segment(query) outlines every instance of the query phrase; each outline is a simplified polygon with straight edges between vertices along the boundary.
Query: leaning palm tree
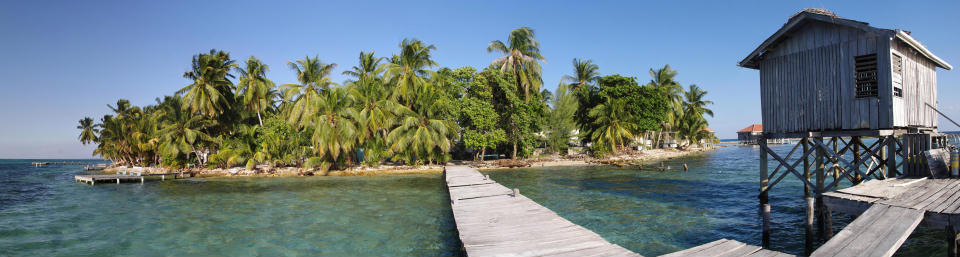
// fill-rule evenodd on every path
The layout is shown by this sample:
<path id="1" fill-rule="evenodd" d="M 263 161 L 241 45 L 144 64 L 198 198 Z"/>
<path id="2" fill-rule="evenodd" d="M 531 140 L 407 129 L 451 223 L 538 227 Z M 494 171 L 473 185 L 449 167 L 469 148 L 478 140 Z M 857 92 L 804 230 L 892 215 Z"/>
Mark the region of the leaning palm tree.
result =
<path id="1" fill-rule="evenodd" d="M 570 87 L 573 92 L 580 92 L 581 89 L 586 88 L 596 82 L 600 77 L 599 69 L 598 65 L 592 63 L 592 60 L 588 60 L 584 61 L 580 59 L 573 59 L 574 73 L 573 75 L 564 75 L 562 79 L 568 83 L 569 83 Z"/>
<path id="2" fill-rule="evenodd" d="M 402 102 L 409 108 L 413 106 L 413 93 L 417 91 L 428 83 L 426 78 L 434 73 L 427 69 L 438 65 L 431 58 L 431 50 L 437 50 L 435 46 L 426 44 L 420 40 L 407 38 L 400 42 L 401 53 L 393 56 L 389 62 L 384 64 L 384 76 L 394 88 L 394 98 Z"/>
<path id="3" fill-rule="evenodd" d="M 225 109 L 229 107 L 233 98 L 232 92 L 234 85 L 229 79 L 234 77 L 230 72 L 236 65 L 227 52 L 211 49 L 208 54 L 199 54 L 194 56 L 192 62 L 192 69 L 184 73 L 183 77 L 193 82 L 176 92 L 183 95 L 184 107 L 194 113 L 199 113 L 209 117 L 214 117 L 222 113 Z"/>
<path id="4" fill-rule="evenodd" d="M 541 78 L 541 69 L 539 61 L 545 61 L 545 59 L 540 53 L 540 44 L 534 37 L 534 31 L 530 28 L 526 27 L 522 27 L 511 31 L 506 44 L 499 40 L 491 41 L 487 49 L 488 53 L 496 51 L 505 55 L 492 61 L 491 65 L 499 67 L 502 72 L 512 72 L 515 76 L 517 89 L 523 88 L 525 96 L 525 102 L 529 103 L 530 92 L 531 90 L 535 93 L 540 91 L 539 88 L 542 83 Z"/>
<path id="5" fill-rule="evenodd" d="M 627 142 L 637 131 L 637 124 L 628 121 L 624 118 L 629 116 L 626 107 L 626 102 L 620 99 L 607 97 L 605 102 L 598 105 L 589 111 L 588 115 L 593 120 L 594 130 L 589 133 L 592 140 L 600 147 L 604 150 L 609 150 L 616 155 L 618 148 L 625 146 Z"/>
<path id="6" fill-rule="evenodd" d="M 275 97 L 274 83 L 266 78 L 265 73 L 269 71 L 268 66 L 262 63 L 259 59 L 251 56 L 246 62 L 246 67 L 236 69 L 240 75 L 238 82 L 237 94 L 242 96 L 243 104 L 247 109 L 256 112 L 259 124 L 263 127 L 263 121 L 261 113 L 268 107 L 273 105 Z"/>
<path id="7" fill-rule="evenodd" d="M 318 57 L 311 58 L 308 56 L 303 59 L 292 62 L 287 61 L 287 65 L 296 72 L 299 84 L 286 84 L 282 86 L 284 99 L 292 104 L 291 108 L 288 115 L 288 120 L 291 124 L 306 125 L 301 122 L 306 118 L 316 112 L 316 108 L 312 104 L 322 91 L 328 91 L 331 85 L 338 85 L 329 76 L 336 67 L 334 63 L 327 64 L 320 61 Z"/>
<path id="8" fill-rule="evenodd" d="M 83 120 L 79 120 L 79 124 L 76 128 L 81 130 L 79 137 L 78 137 L 82 144 L 86 145 L 87 144 L 93 142 L 97 140 L 97 135 L 98 130 L 97 130 L 93 119 L 89 117 L 85 117 Z"/>

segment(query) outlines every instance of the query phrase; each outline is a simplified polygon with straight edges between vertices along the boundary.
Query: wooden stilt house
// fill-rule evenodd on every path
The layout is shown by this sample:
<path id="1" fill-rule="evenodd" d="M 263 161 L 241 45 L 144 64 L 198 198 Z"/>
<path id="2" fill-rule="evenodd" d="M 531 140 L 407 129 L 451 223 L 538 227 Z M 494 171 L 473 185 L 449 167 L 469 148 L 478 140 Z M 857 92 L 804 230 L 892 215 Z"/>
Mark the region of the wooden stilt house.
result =
<path id="1" fill-rule="evenodd" d="M 813 252 L 816 234 L 828 240 L 834 236 L 831 209 L 846 210 L 844 205 L 831 205 L 824 201 L 824 195 L 840 188 L 841 182 L 859 185 L 870 179 L 885 180 L 890 178 L 943 177 L 928 168 L 924 155 L 943 146 L 943 136 L 937 133 L 938 124 L 936 68 L 952 69 L 951 65 L 938 57 L 904 30 L 875 28 L 864 22 L 841 18 L 823 9 L 806 9 L 790 17 L 782 27 L 764 41 L 738 64 L 742 67 L 759 70 L 762 113 L 762 132 L 755 140 L 761 150 L 759 155 L 761 236 L 762 246 L 769 246 L 771 225 L 769 190 L 791 174 L 804 184 L 803 191 L 806 202 L 805 237 L 805 255 L 847 256 L 851 253 L 829 251 L 852 248 L 825 247 L 825 255 Z M 767 144 L 783 138 L 799 138 L 798 143 L 785 155 L 771 149 Z M 868 238 L 875 241 L 889 241 L 881 250 L 891 254 L 903 241 Z M 950 226 L 947 240 L 953 249 L 958 249 L 957 230 Z M 890 256 L 856 251 L 864 256 Z M 914 227 L 896 233 L 907 236 Z M 777 166 L 770 173 L 770 157 Z M 847 242 L 838 234 L 837 242 Z"/>
<path id="2" fill-rule="evenodd" d="M 841 18 L 823 9 L 808 9 L 794 15 L 778 30 L 740 62 L 738 66 L 760 70 L 760 75 L 763 128 L 767 138 L 804 137 L 809 132 L 870 131 L 905 129 L 912 131 L 927 131 L 937 129 L 937 91 L 936 68 L 951 69 L 951 65 L 939 58 L 904 30 L 875 28 L 864 22 Z"/>

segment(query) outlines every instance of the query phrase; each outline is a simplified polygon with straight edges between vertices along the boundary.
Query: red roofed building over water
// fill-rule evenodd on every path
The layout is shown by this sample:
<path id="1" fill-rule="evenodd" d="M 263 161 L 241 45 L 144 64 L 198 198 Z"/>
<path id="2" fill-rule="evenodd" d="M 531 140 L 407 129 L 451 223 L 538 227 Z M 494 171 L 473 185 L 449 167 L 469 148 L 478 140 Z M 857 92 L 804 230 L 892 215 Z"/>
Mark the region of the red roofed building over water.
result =
<path id="1" fill-rule="evenodd" d="M 762 124 L 753 124 L 751 125 L 738 131 L 737 130 L 738 140 L 740 144 L 756 144 L 758 139 L 763 133 L 763 129 Z"/>

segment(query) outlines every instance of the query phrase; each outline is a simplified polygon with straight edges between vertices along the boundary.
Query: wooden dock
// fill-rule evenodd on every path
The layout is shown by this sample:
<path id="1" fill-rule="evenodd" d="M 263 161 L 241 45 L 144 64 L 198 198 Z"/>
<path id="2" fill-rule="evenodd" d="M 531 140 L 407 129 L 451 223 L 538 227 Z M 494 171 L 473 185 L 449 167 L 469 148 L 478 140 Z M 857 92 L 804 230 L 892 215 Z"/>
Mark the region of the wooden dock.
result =
<path id="1" fill-rule="evenodd" d="M 461 241 L 468 256 L 642 256 L 618 245 L 610 243 L 594 232 L 573 223 L 561 217 L 554 212 L 519 193 L 518 189 L 510 189 L 481 174 L 475 169 L 463 166 L 450 166 L 445 168 L 444 175 L 451 201 L 451 205 Z M 792 256 L 763 249 L 732 240 L 723 239 L 665 256 Z"/>
<path id="2" fill-rule="evenodd" d="M 952 224 L 960 224 L 960 179 L 895 179 L 871 180 L 856 186 L 824 194 L 824 201 L 829 210 L 860 216 L 815 252 L 811 256 L 892 256 L 918 225 L 922 224 L 936 228 L 954 229 Z"/>
<path id="3" fill-rule="evenodd" d="M 96 175 L 75 175 L 75 181 L 80 182 L 87 183 L 91 185 L 94 185 L 98 183 L 128 183 L 135 182 L 143 183 L 149 177 L 159 177 L 161 181 L 169 178 L 175 179 L 183 176 L 183 174 L 177 173 L 167 173 L 165 174 L 153 174 L 131 175 L 112 174 Z"/>

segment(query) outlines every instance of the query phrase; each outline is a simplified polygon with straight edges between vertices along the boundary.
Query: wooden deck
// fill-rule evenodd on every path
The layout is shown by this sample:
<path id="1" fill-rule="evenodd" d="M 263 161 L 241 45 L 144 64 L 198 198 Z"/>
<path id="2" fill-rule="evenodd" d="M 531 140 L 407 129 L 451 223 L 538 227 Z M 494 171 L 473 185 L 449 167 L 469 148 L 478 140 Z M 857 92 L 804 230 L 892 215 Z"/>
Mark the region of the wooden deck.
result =
<path id="1" fill-rule="evenodd" d="M 547 208 L 524 196 L 514 189 L 510 189 L 481 174 L 475 169 L 463 166 L 450 166 L 445 168 L 445 179 L 450 197 L 452 209 L 461 241 L 468 256 L 642 256 L 615 244 L 611 244 L 594 232 L 568 221 Z M 732 240 L 723 239 L 665 256 L 792 256 L 786 254 L 762 249 Z"/>
<path id="2" fill-rule="evenodd" d="M 99 183 L 138 183 L 136 182 L 143 183 L 149 177 L 159 177 L 162 181 L 168 178 L 175 179 L 183 174 L 173 173 L 167 173 L 165 174 L 153 174 L 131 175 L 110 174 L 96 175 L 75 175 L 74 177 L 76 182 L 83 182 L 92 185 Z"/>
<path id="3" fill-rule="evenodd" d="M 924 211 L 920 210 L 881 204 L 875 204 L 823 245 L 811 254 L 812 257 L 847 256 L 892 256 L 906 240 L 913 231 L 920 223 L 924 216 Z"/>
<path id="4" fill-rule="evenodd" d="M 871 180 L 856 186 L 824 194 L 824 203 L 833 211 L 837 211 L 852 215 L 859 215 L 875 204 L 880 204 L 918 210 L 922 210 L 924 214 L 922 224 L 939 228 L 945 227 L 951 224 L 960 224 L 960 179 L 901 179 Z"/>
<path id="5" fill-rule="evenodd" d="M 754 246 L 733 240 L 721 239 L 706 244 L 680 251 L 660 256 L 661 257 L 713 256 L 734 257 L 789 257 L 794 255 L 763 249 L 759 246 Z"/>
<path id="6" fill-rule="evenodd" d="M 824 194 L 824 202 L 830 210 L 860 216 L 815 252 L 811 256 L 892 256 L 918 225 L 922 224 L 937 228 L 942 228 L 960 223 L 960 179 L 920 179 L 901 179 L 871 180 L 856 186 Z"/>

